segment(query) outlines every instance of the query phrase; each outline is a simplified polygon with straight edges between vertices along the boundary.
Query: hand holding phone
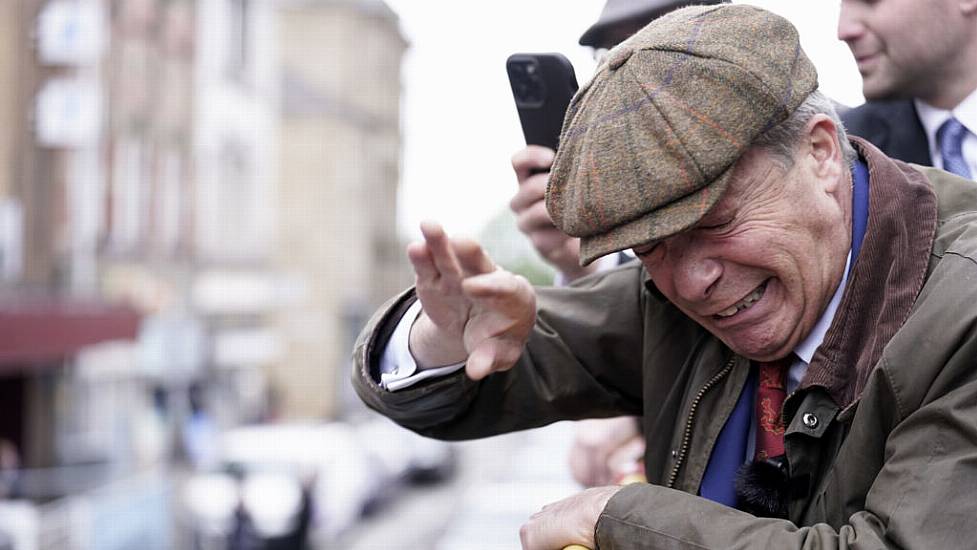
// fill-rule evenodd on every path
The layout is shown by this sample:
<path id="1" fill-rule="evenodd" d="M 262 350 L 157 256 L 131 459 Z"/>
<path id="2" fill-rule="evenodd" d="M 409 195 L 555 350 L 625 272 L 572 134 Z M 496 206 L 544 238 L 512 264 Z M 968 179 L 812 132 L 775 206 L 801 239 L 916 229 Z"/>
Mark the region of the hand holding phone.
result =
<path id="1" fill-rule="evenodd" d="M 567 235 L 555 227 L 545 208 L 544 199 L 548 174 L 558 142 L 566 110 L 578 86 L 572 66 L 566 58 L 559 54 L 514 54 L 508 58 L 506 67 L 524 135 L 529 146 L 513 155 L 512 162 L 519 184 L 519 189 L 509 204 L 516 216 L 519 230 L 528 237 L 539 254 L 560 272 L 563 281 L 567 283 L 593 271 L 595 266 L 581 267 L 579 263 L 579 240 Z"/>

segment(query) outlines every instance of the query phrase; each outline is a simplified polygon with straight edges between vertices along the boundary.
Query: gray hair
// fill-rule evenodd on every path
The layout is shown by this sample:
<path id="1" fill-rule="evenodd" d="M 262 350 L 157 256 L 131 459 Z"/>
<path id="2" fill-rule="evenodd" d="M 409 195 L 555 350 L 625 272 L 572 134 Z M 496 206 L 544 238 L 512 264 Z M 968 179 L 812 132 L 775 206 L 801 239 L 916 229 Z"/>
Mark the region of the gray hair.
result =
<path id="1" fill-rule="evenodd" d="M 846 166 L 850 167 L 856 158 L 856 152 L 848 140 L 846 132 L 835 107 L 835 103 L 820 91 L 814 90 L 787 119 L 763 133 L 755 139 L 752 145 L 770 153 L 788 169 L 792 166 L 795 147 L 803 135 L 806 124 L 814 115 L 823 114 L 829 116 L 836 126 L 838 138 Z"/>

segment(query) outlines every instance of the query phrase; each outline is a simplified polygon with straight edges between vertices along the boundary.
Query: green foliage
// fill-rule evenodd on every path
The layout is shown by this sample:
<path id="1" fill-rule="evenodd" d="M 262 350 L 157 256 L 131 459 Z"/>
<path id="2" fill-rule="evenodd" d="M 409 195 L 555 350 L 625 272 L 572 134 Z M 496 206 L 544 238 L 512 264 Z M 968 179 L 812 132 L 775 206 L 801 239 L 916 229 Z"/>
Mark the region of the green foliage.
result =
<path id="1" fill-rule="evenodd" d="M 489 255 L 496 263 L 507 270 L 524 276 L 534 285 L 548 286 L 552 284 L 555 274 L 554 269 L 544 262 L 534 249 L 529 241 L 517 228 L 515 215 L 506 207 L 498 212 L 486 225 L 480 233 L 478 239 Z"/>
<path id="2" fill-rule="evenodd" d="M 514 262 L 510 262 L 502 266 L 507 270 L 524 276 L 531 283 L 535 286 L 552 286 L 554 279 L 554 270 L 537 257 L 528 257 L 519 259 Z"/>

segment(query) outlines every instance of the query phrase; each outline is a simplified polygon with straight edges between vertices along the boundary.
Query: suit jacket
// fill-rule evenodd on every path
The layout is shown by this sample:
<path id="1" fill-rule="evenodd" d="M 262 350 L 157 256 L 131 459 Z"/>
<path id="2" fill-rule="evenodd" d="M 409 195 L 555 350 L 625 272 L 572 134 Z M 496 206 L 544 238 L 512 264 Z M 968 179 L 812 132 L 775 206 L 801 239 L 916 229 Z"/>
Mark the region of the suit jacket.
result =
<path id="1" fill-rule="evenodd" d="M 842 120 L 848 133 L 864 138 L 880 149 L 888 156 L 906 162 L 929 166 L 933 165 L 926 135 L 912 100 L 888 100 L 884 101 L 872 101 L 848 110 L 841 115 Z"/>

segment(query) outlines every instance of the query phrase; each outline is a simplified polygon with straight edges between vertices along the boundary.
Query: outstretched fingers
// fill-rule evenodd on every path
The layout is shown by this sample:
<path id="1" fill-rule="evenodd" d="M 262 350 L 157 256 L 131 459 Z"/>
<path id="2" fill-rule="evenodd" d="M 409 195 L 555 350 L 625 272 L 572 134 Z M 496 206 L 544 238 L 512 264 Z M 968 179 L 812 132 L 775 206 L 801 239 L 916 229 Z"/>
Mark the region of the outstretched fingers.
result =
<path id="1" fill-rule="evenodd" d="M 440 358 L 450 354 L 441 352 L 448 347 L 452 358 L 469 353 L 466 369 L 472 379 L 481 379 L 493 372 L 511 368 L 518 360 L 535 320 L 535 293 L 526 279 L 499 268 L 476 242 L 464 239 L 449 239 L 440 225 L 428 222 L 421 225 L 424 241 L 408 245 L 407 253 L 417 275 L 417 295 L 433 330 L 411 330 L 411 344 L 416 357 L 418 353 L 431 358 L 426 364 L 440 364 Z M 428 332 L 435 336 L 426 339 L 421 337 Z M 428 325 L 417 323 L 422 329 Z"/>
<path id="2" fill-rule="evenodd" d="M 419 282 L 422 281 L 430 281 L 436 279 L 439 275 L 439 273 L 426 243 L 422 242 L 413 242 L 408 245 L 406 250 L 408 258 L 411 263 Z"/>
<path id="3" fill-rule="evenodd" d="M 449 240 L 440 224 L 425 221 L 420 227 L 425 241 L 408 245 L 407 252 L 416 274 L 416 292 L 424 313 L 437 330 L 425 332 L 435 335 L 427 340 L 434 342 L 429 348 L 423 346 L 420 339 L 415 337 L 412 329 L 411 345 L 422 345 L 423 349 L 414 349 L 416 358 L 422 355 L 429 358 L 446 356 L 439 351 L 449 347 L 453 358 L 463 346 L 462 337 L 470 312 L 470 305 L 461 288 L 461 270 Z M 426 334 L 423 330 L 418 334 Z"/>
<path id="4" fill-rule="evenodd" d="M 458 261 L 458 263 L 465 277 L 471 277 L 494 272 L 496 268 L 495 264 L 484 251 L 478 243 L 469 239 L 456 239 L 451 244 L 454 253 Z"/>
<path id="5" fill-rule="evenodd" d="M 450 241 L 441 225 L 434 222 L 422 222 L 420 228 L 425 240 L 425 244 L 434 266 L 438 272 L 438 276 L 450 279 L 460 279 L 460 270 L 456 256 L 451 246 Z"/>

